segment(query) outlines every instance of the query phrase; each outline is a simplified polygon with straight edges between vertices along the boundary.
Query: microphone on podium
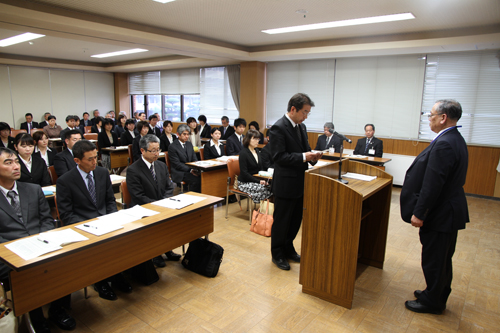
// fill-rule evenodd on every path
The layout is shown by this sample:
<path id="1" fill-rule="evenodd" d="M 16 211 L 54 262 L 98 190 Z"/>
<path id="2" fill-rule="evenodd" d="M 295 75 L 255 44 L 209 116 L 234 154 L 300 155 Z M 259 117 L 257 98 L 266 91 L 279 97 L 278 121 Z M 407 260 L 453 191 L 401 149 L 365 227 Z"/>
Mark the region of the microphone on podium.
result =
<path id="1" fill-rule="evenodd" d="M 328 129 L 330 130 L 328 131 L 334 135 L 338 136 L 341 140 L 344 140 L 348 142 L 348 143 L 352 143 L 352 140 L 351 140 L 345 136 L 337 132 L 332 129 Z"/>

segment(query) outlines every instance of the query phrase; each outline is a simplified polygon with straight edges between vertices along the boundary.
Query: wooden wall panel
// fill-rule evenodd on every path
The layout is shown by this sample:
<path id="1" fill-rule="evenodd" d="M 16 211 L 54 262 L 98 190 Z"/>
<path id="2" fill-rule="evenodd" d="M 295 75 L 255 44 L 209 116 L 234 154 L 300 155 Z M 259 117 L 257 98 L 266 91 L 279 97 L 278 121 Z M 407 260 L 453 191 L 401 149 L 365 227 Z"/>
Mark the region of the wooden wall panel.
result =
<path id="1" fill-rule="evenodd" d="M 130 109 L 131 104 L 130 100 L 130 96 L 128 93 L 128 73 L 114 73 L 114 79 L 115 101 L 115 113 L 117 117 L 120 111 L 125 111 L 128 118 L 131 118 Z"/>

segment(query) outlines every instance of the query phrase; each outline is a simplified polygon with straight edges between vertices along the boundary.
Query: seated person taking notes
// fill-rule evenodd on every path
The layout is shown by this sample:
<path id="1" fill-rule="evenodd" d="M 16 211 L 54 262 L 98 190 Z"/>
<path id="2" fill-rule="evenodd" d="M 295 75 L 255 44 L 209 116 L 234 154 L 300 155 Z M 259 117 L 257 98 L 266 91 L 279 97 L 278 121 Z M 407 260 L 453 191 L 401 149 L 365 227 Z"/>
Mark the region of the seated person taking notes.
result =
<path id="1" fill-rule="evenodd" d="M 224 148 L 223 144 L 219 141 L 221 136 L 221 132 L 219 127 L 215 127 L 211 129 L 211 135 L 212 139 L 204 145 L 204 159 L 206 160 L 210 159 L 214 159 L 222 156 L 225 155 Z"/>
<path id="2" fill-rule="evenodd" d="M 246 127 L 246 123 L 245 119 L 241 118 L 237 118 L 234 123 L 235 133 L 228 137 L 226 144 L 226 151 L 228 156 L 238 155 L 243 147 L 244 133 Z"/>
<path id="3" fill-rule="evenodd" d="M 318 137 L 317 145 L 316 146 L 315 150 L 326 150 L 333 147 L 335 151 L 335 152 L 339 153 L 340 151 L 341 144 L 341 140 L 336 136 L 331 133 L 330 130 L 334 130 L 334 126 L 332 122 L 326 122 L 324 125 L 324 134 Z"/>
<path id="4" fill-rule="evenodd" d="M 168 148 L 168 154 L 171 166 L 172 180 L 176 183 L 181 183 L 183 180 L 186 184 L 187 190 L 201 193 L 201 180 L 198 172 L 185 163 L 197 161 L 196 155 L 193 149 L 193 145 L 188 141 L 190 129 L 186 124 L 179 125 L 177 130 L 178 134 L 178 140 L 173 141 Z"/>
<path id="5" fill-rule="evenodd" d="M 383 141 L 374 137 L 375 128 L 373 124 L 366 124 L 365 127 L 365 132 L 366 138 L 358 139 L 356 146 L 354 150 L 354 155 L 362 155 L 378 157 L 382 157 L 383 153 Z"/>

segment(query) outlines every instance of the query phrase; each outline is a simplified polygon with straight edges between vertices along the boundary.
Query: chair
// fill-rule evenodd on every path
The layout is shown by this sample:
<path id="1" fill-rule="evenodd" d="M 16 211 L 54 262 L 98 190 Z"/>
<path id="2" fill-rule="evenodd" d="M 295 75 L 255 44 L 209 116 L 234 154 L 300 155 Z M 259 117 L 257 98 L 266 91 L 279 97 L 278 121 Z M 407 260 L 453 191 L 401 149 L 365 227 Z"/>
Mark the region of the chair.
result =
<path id="1" fill-rule="evenodd" d="M 15 130 L 17 129 L 11 129 L 11 136 L 15 138 L 19 133 L 27 133 L 27 131 L 23 129 Z"/>
<path id="2" fill-rule="evenodd" d="M 96 133 L 86 133 L 82 136 L 84 136 L 84 139 L 89 140 L 97 140 L 98 138 L 98 134 Z"/>
<path id="3" fill-rule="evenodd" d="M 170 175 L 172 174 L 171 171 L 171 167 L 170 158 L 167 151 L 165 151 L 165 160 L 167 165 L 168 171 Z M 186 183 L 183 181 L 182 181 L 179 183 L 181 184 L 177 184 L 178 186 L 180 185 L 181 191 L 182 194 L 184 192 L 183 187 Z"/>
<path id="4" fill-rule="evenodd" d="M 33 135 L 33 134 L 40 131 L 43 132 L 43 129 L 39 128 L 35 128 L 33 129 L 32 129 L 30 134 L 31 134 L 32 137 Z"/>
<path id="5" fill-rule="evenodd" d="M 84 131 L 85 135 L 87 133 L 91 133 L 91 130 L 92 126 L 84 126 Z"/>
<path id="6" fill-rule="evenodd" d="M 199 148 L 200 160 L 204 160 L 204 147 L 200 147 L 202 148 Z"/>
<path id="7" fill-rule="evenodd" d="M 48 169 L 51 180 L 52 185 L 56 185 L 56 184 L 58 177 L 56 171 L 55 173 L 55 168 L 52 164 L 52 166 L 48 167 Z"/>
<path id="8" fill-rule="evenodd" d="M 133 146 L 134 145 L 130 144 L 128 146 L 128 165 L 130 165 L 134 162 L 133 153 Z"/>
<path id="9" fill-rule="evenodd" d="M 228 217 L 228 212 L 229 196 L 231 193 L 237 195 L 238 203 L 240 207 L 240 210 L 242 210 L 241 205 L 240 199 L 239 199 L 238 195 L 243 196 L 247 198 L 247 210 L 249 210 L 249 220 L 251 225 L 252 217 L 252 212 L 255 205 L 254 203 L 251 210 L 249 205 L 251 197 L 248 193 L 238 190 L 234 189 L 235 176 L 240 174 L 239 159 L 228 159 L 227 163 L 227 167 L 229 176 L 227 182 L 226 206 L 226 220 Z M 252 202 L 253 204 L 253 199 Z"/>
<path id="10" fill-rule="evenodd" d="M 121 183 L 121 187 L 120 187 L 122 198 L 122 202 L 123 208 L 130 208 L 131 206 L 131 196 L 127 186 L 126 180 L 122 180 Z"/>

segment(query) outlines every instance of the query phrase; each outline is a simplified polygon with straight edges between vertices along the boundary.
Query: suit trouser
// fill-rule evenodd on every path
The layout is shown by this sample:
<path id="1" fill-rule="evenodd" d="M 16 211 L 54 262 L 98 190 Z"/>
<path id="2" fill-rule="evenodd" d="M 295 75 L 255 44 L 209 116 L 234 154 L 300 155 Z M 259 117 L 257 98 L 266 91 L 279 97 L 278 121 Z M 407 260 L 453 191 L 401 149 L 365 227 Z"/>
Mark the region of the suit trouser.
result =
<path id="1" fill-rule="evenodd" d="M 57 311 L 58 309 L 65 308 L 69 309 L 70 308 L 71 298 L 71 294 L 70 294 L 63 297 L 52 302 L 50 306 L 49 313 L 52 311 Z M 39 307 L 29 312 L 30 316 L 32 322 L 37 323 L 41 322 L 45 320 L 43 313 L 42 307 Z"/>
<path id="2" fill-rule="evenodd" d="M 277 258 L 281 256 L 287 256 L 296 253 L 293 242 L 301 226 L 303 211 L 303 195 L 299 198 L 283 198 L 274 196 L 274 205 L 275 207 L 273 217 L 274 222 L 273 223 L 271 235 L 271 252 L 273 257 Z"/>
<path id="3" fill-rule="evenodd" d="M 201 175 L 197 176 L 195 176 L 189 172 L 185 172 L 184 175 L 183 181 L 187 184 L 187 189 L 184 191 L 191 191 L 201 193 Z"/>
<path id="4" fill-rule="evenodd" d="M 450 233 L 439 232 L 420 227 L 419 235 L 422 246 L 422 253 L 421 262 L 424 275 L 426 281 L 427 287 L 422 293 L 419 299 L 425 305 L 442 310 L 446 308 L 447 300 L 451 292 L 451 286 L 453 274 L 452 263 L 452 258 L 454 254 L 457 238 L 458 231 Z"/>

